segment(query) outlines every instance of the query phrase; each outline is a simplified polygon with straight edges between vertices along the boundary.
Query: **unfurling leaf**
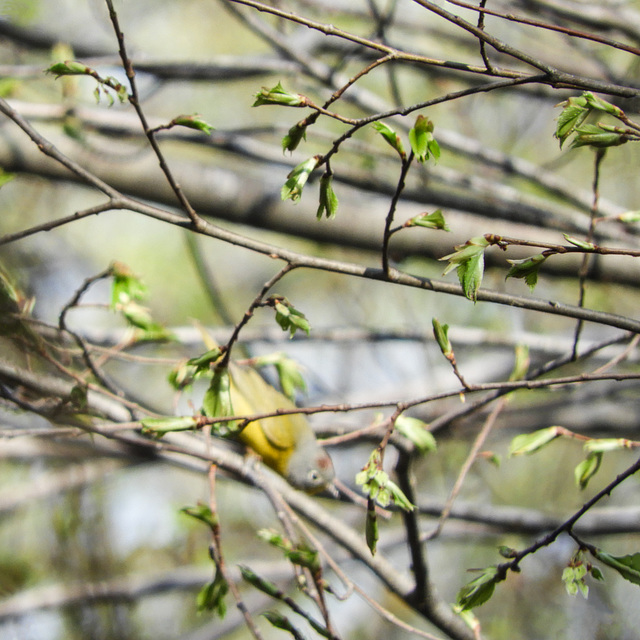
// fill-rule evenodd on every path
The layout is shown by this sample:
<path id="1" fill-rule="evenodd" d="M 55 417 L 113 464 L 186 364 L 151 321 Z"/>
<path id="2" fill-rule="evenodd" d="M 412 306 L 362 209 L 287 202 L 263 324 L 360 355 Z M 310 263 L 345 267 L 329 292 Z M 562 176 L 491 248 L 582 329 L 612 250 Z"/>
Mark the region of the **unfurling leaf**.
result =
<path id="1" fill-rule="evenodd" d="M 562 147 L 567 138 L 573 133 L 575 128 L 580 126 L 588 116 L 590 111 L 587 105 L 587 101 L 585 97 L 572 97 L 559 105 L 565 107 L 558 118 L 557 130 L 556 128 L 555 136 L 559 139 L 560 147 Z"/>
<path id="2" fill-rule="evenodd" d="M 329 219 L 333 219 L 336 215 L 338 204 L 338 199 L 333 189 L 332 183 L 334 175 L 326 171 L 320 179 L 319 204 L 316 215 L 317 219 L 320 220 L 324 215 Z"/>
<path id="3" fill-rule="evenodd" d="M 149 418 L 141 419 L 142 429 L 142 433 L 161 437 L 165 434 L 171 432 L 192 430 L 196 428 L 198 423 L 194 417 L 187 416 L 185 417 Z"/>
<path id="4" fill-rule="evenodd" d="M 532 454 L 545 446 L 560 435 L 559 427 L 553 426 L 527 434 L 522 434 L 514 438 L 511 443 L 509 450 L 509 457 L 527 454 Z"/>
<path id="5" fill-rule="evenodd" d="M 462 610 L 466 610 L 474 608 L 483 604 L 490 599 L 493 594 L 496 585 L 501 579 L 498 575 L 497 567 L 488 567 L 476 578 L 460 589 L 457 596 L 456 604 L 460 606 Z"/>
<path id="6" fill-rule="evenodd" d="M 212 379 L 203 399 L 202 413 L 210 418 L 233 416 L 233 406 L 231 400 L 229 371 L 227 367 L 217 367 L 214 371 Z M 214 430 L 221 434 L 234 430 L 236 423 L 231 422 L 214 426 Z"/>
<path id="7" fill-rule="evenodd" d="M 392 502 L 397 506 L 406 511 L 411 511 L 416 507 L 407 498 L 398 486 L 390 480 L 388 474 L 381 468 L 381 457 L 379 449 L 375 449 L 370 456 L 368 462 L 356 476 L 355 480 L 356 484 L 361 485 L 363 493 L 371 500 L 375 500 L 381 507 L 386 507 Z"/>
<path id="8" fill-rule="evenodd" d="M 284 556 L 293 564 L 307 568 L 315 573 L 320 571 L 321 567 L 318 551 L 307 544 L 302 542 L 294 544 L 291 540 L 275 530 L 271 529 L 262 529 L 258 531 L 258 536 L 273 546 L 284 552 Z"/>
<path id="9" fill-rule="evenodd" d="M 588 597 L 589 588 L 587 584 L 586 585 L 587 567 L 582 563 L 576 566 L 568 566 L 563 571 L 562 580 L 569 595 L 574 596 L 580 591 L 585 599 Z"/>
<path id="10" fill-rule="evenodd" d="M 449 232 L 450 230 L 440 209 L 439 209 L 431 213 L 423 213 L 416 216 L 407 221 L 404 226 L 408 227 L 417 226 L 432 229 L 443 230 Z"/>
<path id="11" fill-rule="evenodd" d="M 474 302 L 477 300 L 477 292 L 483 279 L 484 261 L 484 252 L 489 244 L 485 237 L 479 236 L 469 240 L 463 245 L 455 246 L 456 251 L 439 259 L 450 261 L 443 274 L 444 275 L 450 272 L 453 268 L 457 268 L 457 272 L 465 297 Z"/>
<path id="12" fill-rule="evenodd" d="M 276 320 L 283 331 L 290 331 L 290 339 L 295 335 L 296 331 L 300 329 L 309 335 L 310 331 L 310 325 L 307 319 L 303 313 L 295 308 L 287 299 L 281 296 L 271 296 L 268 301 L 274 308 L 276 312 Z"/>
<path id="13" fill-rule="evenodd" d="M 640 222 L 640 211 L 629 211 L 616 216 L 616 219 L 626 224 L 634 224 Z"/>
<path id="14" fill-rule="evenodd" d="M 585 489 L 589 481 L 597 472 L 601 464 L 603 454 L 600 452 L 591 452 L 587 457 L 587 458 L 577 465 L 574 471 L 574 476 L 577 487 L 581 489 Z"/>
<path id="15" fill-rule="evenodd" d="M 445 324 L 441 324 L 435 317 L 432 319 L 432 323 L 434 336 L 444 356 L 449 360 L 451 360 L 453 356 L 453 348 L 448 336 L 449 325 Z"/>
<path id="16" fill-rule="evenodd" d="M 406 156 L 406 154 L 401 139 L 394 130 L 383 122 L 374 122 L 373 127 L 379 132 L 392 148 L 396 150 L 403 160 Z"/>
<path id="17" fill-rule="evenodd" d="M 91 75 L 95 73 L 91 68 L 84 64 L 76 61 L 68 60 L 67 61 L 55 63 L 45 70 L 46 72 L 55 75 L 56 79 L 62 76 L 75 75 Z"/>
<path id="18" fill-rule="evenodd" d="M 261 614 L 268 620 L 270 624 L 276 628 L 286 631 L 296 640 L 305 640 L 303 635 L 298 631 L 286 616 L 276 611 L 267 611 Z"/>
<path id="19" fill-rule="evenodd" d="M 571 148 L 578 148 L 584 146 L 590 146 L 596 148 L 605 148 L 619 146 L 627 142 L 629 138 L 627 134 L 623 132 L 609 131 L 597 124 L 595 125 L 584 125 L 573 130 L 576 135 L 571 145 Z"/>
<path id="20" fill-rule="evenodd" d="M 140 301 L 146 299 L 148 292 L 147 288 L 144 284 L 131 270 L 128 266 L 121 262 L 115 261 L 110 266 L 110 270 L 113 280 L 111 302 L 111 308 L 116 309 L 118 305 L 125 304 L 133 300 Z"/>
<path id="21" fill-rule="evenodd" d="M 283 151 L 294 151 L 299 145 L 302 140 L 306 140 L 306 125 L 302 125 L 298 123 L 291 127 L 282 140 L 282 145 Z"/>
<path id="22" fill-rule="evenodd" d="M 428 430 L 428 425 L 421 420 L 403 414 L 396 419 L 395 428 L 405 437 L 414 444 L 418 451 L 424 454 L 435 451 L 437 447 L 435 438 L 432 433 Z"/>
<path id="23" fill-rule="evenodd" d="M 197 505 L 184 507 L 180 509 L 181 512 L 203 523 L 213 530 L 218 526 L 218 516 L 212 512 L 211 508 L 207 505 L 199 502 Z"/>
<path id="24" fill-rule="evenodd" d="M 431 155 L 436 160 L 440 157 L 440 149 L 438 144 L 433 135 L 434 125 L 430 119 L 422 115 L 418 115 L 414 126 L 409 132 L 409 140 L 413 151 L 416 157 L 419 162 L 425 162 Z"/>
<path id="25" fill-rule="evenodd" d="M 600 98 L 589 92 L 585 92 L 582 96 L 586 101 L 587 104 L 590 108 L 607 113 L 617 118 L 625 117 L 624 111 L 615 105 L 604 100 L 605 99 Z"/>
<path id="26" fill-rule="evenodd" d="M 206 122 L 200 114 L 195 114 L 193 115 L 180 115 L 172 120 L 172 124 L 201 131 L 209 135 L 214 129 L 212 125 Z"/>
<path id="27" fill-rule="evenodd" d="M 220 618 L 224 618 L 226 611 L 225 597 L 229 590 L 229 586 L 220 571 L 216 570 L 215 576 L 213 580 L 204 585 L 198 594 L 197 599 L 197 608 L 198 612 L 211 611 Z"/>
<path id="28" fill-rule="evenodd" d="M 575 246 L 579 248 L 589 252 L 594 251 L 596 247 L 593 243 L 580 240 L 580 239 L 570 236 L 565 233 L 563 235 L 566 241 Z"/>
<path id="29" fill-rule="evenodd" d="M 595 557 L 599 560 L 615 570 L 626 580 L 636 584 L 640 585 L 640 553 L 636 553 L 628 555 L 617 557 L 595 548 Z"/>
<path id="30" fill-rule="evenodd" d="M 542 254 L 538 254 L 528 258 L 519 260 L 507 260 L 512 265 L 505 279 L 510 278 L 510 277 L 524 279 L 532 292 L 537 283 L 538 273 L 540 267 L 547 257 Z"/>
<path id="31" fill-rule="evenodd" d="M 515 358 L 514 367 L 509 378 L 510 381 L 516 381 L 524 379 L 529 367 L 530 362 L 528 345 L 522 344 L 518 344 L 515 348 Z"/>
<path id="32" fill-rule="evenodd" d="M 638 445 L 635 442 L 624 438 L 607 438 L 605 439 L 592 439 L 586 442 L 584 446 L 584 451 L 591 453 L 599 452 L 600 453 L 625 449 L 629 449 Z"/>
<path id="33" fill-rule="evenodd" d="M 294 202 L 300 199 L 304 187 L 310 175 L 316 167 L 318 163 L 318 157 L 315 156 L 306 160 L 298 165 L 288 174 L 288 178 L 281 190 L 281 199 L 285 200 L 290 198 Z"/>
<path id="34" fill-rule="evenodd" d="M 256 99 L 252 106 L 256 107 L 263 105 L 280 105 L 294 107 L 303 107 L 307 105 L 307 100 L 305 96 L 288 92 L 283 87 L 279 81 L 277 85 L 270 89 L 263 87 L 255 96 Z"/>
<path id="35" fill-rule="evenodd" d="M 275 584 L 261 577 L 248 567 L 243 565 L 238 565 L 238 567 L 244 580 L 248 582 L 253 586 L 263 592 L 272 597 L 280 597 L 282 593 L 281 589 Z"/>

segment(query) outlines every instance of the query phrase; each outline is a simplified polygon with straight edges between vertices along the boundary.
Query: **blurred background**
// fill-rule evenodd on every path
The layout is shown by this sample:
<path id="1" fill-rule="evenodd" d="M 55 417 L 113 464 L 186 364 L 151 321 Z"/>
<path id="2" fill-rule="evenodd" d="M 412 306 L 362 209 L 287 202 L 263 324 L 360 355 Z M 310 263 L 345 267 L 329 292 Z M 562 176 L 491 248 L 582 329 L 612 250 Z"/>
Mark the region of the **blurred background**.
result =
<path id="1" fill-rule="evenodd" d="M 363 127 L 331 161 L 339 207 L 335 220 L 316 220 L 318 178 L 312 177 L 300 203 L 281 202 L 280 189 L 292 167 L 313 154 L 326 152 L 347 126 L 322 117 L 298 150 L 283 155 L 280 140 L 309 111 L 271 107 L 252 108 L 255 92 L 278 83 L 321 104 L 345 81 L 379 56 L 375 51 L 228 2 L 140 0 L 115 5 L 134 67 L 144 111 L 153 127 L 183 113 L 199 113 L 216 128 L 210 135 L 175 128 L 158 137 L 176 177 L 198 211 L 225 229 L 306 255 L 379 268 L 382 229 L 401 170 L 395 154 L 371 126 Z M 231 600 L 224 620 L 196 610 L 196 593 L 212 575 L 207 529 L 179 509 L 209 499 L 209 481 L 203 472 L 138 455 L 102 437 L 84 435 L 4 401 L 0 407 L 0 629 L 3 637 L 30 640 L 138 638 L 245 638 L 249 634 Z M 111 311 L 109 281 L 97 282 L 67 315 L 68 326 L 105 351 L 104 372 L 140 404 L 165 416 L 198 410 L 206 385 L 178 395 L 166 379 L 176 364 L 205 351 L 200 325 L 223 344 L 261 288 L 279 269 L 274 259 L 125 210 L 110 210 L 0 245 L 2 267 L 34 302 L 34 318 L 52 326 L 84 281 L 119 260 L 145 281 L 152 318 L 175 333 L 177 341 L 133 343 L 123 320 Z M 309 388 L 297 400 L 305 405 L 407 401 L 459 389 L 460 384 L 432 338 L 431 318 L 449 324 L 459 369 L 471 384 L 509 379 L 518 343 L 529 346 L 532 369 L 571 353 L 576 323 L 572 319 L 311 269 L 293 271 L 273 291 L 286 296 L 311 321 L 311 335 L 288 340 L 267 309 L 257 312 L 240 337 L 250 356 L 283 351 L 301 365 Z M 397 209 L 397 225 L 422 212 L 442 209 L 451 232 L 412 228 L 395 233 L 390 248 L 394 266 L 419 277 L 442 279 L 443 257 L 471 237 L 491 233 L 562 244 L 562 232 L 581 237 L 589 230 L 594 162 L 592 151 L 560 149 L 554 135 L 559 102 L 580 93 L 533 83 L 445 101 L 423 111 L 434 123 L 442 157 L 412 169 Z M 574 485 L 573 468 L 585 457 L 580 441 L 558 440 L 536 456 L 507 458 L 509 443 L 518 434 L 557 425 L 593 437 L 637 438 L 637 384 L 607 381 L 511 395 L 466 479 L 442 533 L 427 545 L 431 576 L 447 603 L 475 575 L 467 570 L 499 563 L 498 544 L 522 548 L 569 516 L 636 459 L 633 450 L 606 454 L 599 472 L 582 493 Z M 0 0 L 0 95 L 64 153 L 120 191 L 174 212 L 179 209 L 130 105 L 95 96 L 92 78 L 55 78 L 43 71 L 57 60 L 76 59 L 125 83 L 107 7 L 99 1 Z M 306 0 L 270 4 L 408 52 L 456 64 L 384 64 L 347 90 L 334 109 L 345 117 L 358 118 L 461 91 L 485 80 L 457 67 L 482 64 L 477 40 L 414 2 Z M 605 583 L 590 582 L 589 599 L 568 596 L 560 577 L 576 546 L 563 537 L 527 560 L 477 613 L 486 638 L 633 638 L 639 622 L 636 587 L 604 567 Z M 0 167 L 16 175 L 0 189 L 0 234 L 8 236 L 101 204 L 105 197 L 44 157 L 22 131 L 4 117 L 0 121 Z M 411 415 L 443 425 L 435 433 L 439 448 L 414 466 L 423 533 L 431 532 L 491 406 L 454 420 L 465 405 L 455 396 L 414 407 Z M 637 55 L 601 44 L 487 16 L 485 30 L 534 57 L 578 76 L 637 88 Z M 287 586 L 292 576 L 279 552 L 256 538 L 256 530 L 279 524 L 263 492 L 222 477 L 216 487 L 227 565 L 246 564 Z M 639 45 L 640 9 L 637 2 L 494 2 L 491 7 Z M 632 477 L 583 520 L 585 538 L 617 555 L 635 552 L 638 546 L 637 479 Z M 624 317 L 636 318 L 638 267 L 633 258 L 599 257 L 590 264 L 585 306 Z M 637 208 L 637 148 L 631 143 L 610 151 L 600 169 L 598 215 L 612 217 Z M 624 353 L 620 372 L 637 372 L 637 352 L 619 329 L 591 323 L 582 330 L 581 351 L 610 340 L 619 342 L 559 371 L 558 376 L 593 370 Z M 414 637 L 378 616 L 354 594 L 346 601 L 328 600 L 342 638 Z M 436 631 L 343 550 L 335 549 L 341 568 L 381 605 L 420 630 Z M 576 305 L 578 260 L 561 259 L 546 264 L 533 296 Z M 483 287 L 519 297 L 529 294 L 523 281 L 505 278 L 510 260 L 536 252 L 488 250 Z M 377 436 L 330 448 L 339 479 L 358 492 L 354 478 L 379 440 Z M 313 415 L 312 424 L 321 435 L 334 436 L 373 423 L 377 410 Z M 380 553 L 408 572 L 406 533 L 400 516 L 381 524 Z M 601 244 L 637 249 L 637 229 L 614 220 L 598 226 L 596 237 Z M 364 535 L 365 509 L 317 497 L 320 504 Z M 30 366 L 9 335 L 1 338 L 1 359 Z M 258 613 L 274 605 L 257 591 L 244 590 L 248 607 Z M 495 64 L 529 72 L 530 67 L 491 51 Z M 635 119 L 637 99 L 607 96 Z M 405 138 L 414 115 L 388 120 Z M 478 15 L 445 2 L 441 6 L 475 24 Z M 285 637 L 260 619 L 265 637 Z M 391 472 L 397 455 L 390 448 L 385 461 Z"/>

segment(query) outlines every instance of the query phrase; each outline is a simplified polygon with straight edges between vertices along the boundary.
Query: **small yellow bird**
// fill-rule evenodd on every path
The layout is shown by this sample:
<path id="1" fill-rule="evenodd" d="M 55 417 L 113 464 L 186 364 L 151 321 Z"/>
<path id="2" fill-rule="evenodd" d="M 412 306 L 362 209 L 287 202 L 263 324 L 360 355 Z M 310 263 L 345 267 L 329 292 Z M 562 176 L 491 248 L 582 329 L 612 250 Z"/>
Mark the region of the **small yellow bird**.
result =
<path id="1" fill-rule="evenodd" d="M 260 456 L 264 463 L 281 475 L 294 487 L 313 494 L 321 491 L 331 485 L 335 476 L 332 460 L 316 439 L 315 435 L 305 416 L 301 414 L 292 414 L 263 419 L 249 423 L 239 434 L 239 439 Z M 280 409 L 288 410 L 297 408 L 289 399 L 266 382 L 255 369 L 235 364 L 229 366 L 231 404 L 234 415 L 250 415 L 260 413 L 274 412 Z"/>

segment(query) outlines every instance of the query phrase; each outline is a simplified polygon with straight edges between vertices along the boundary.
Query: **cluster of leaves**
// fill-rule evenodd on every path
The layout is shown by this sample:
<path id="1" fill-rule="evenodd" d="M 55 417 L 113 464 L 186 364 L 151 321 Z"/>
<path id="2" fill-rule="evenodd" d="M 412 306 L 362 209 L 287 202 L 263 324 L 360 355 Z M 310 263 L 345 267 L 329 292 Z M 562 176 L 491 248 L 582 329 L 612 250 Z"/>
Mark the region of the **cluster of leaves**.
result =
<path id="1" fill-rule="evenodd" d="M 415 158 L 422 163 L 431 158 L 437 161 L 440 156 L 440 148 L 433 134 L 434 124 L 430 119 L 422 115 L 418 115 L 414 125 L 408 135 L 410 145 Z M 322 156 L 313 156 L 300 163 L 291 170 L 281 190 L 281 200 L 290 199 L 295 202 L 301 198 L 303 190 L 314 170 L 326 161 Z M 273 88 L 263 87 L 255 96 L 254 106 L 274 105 L 299 108 L 304 107 L 315 107 L 312 101 L 302 94 L 288 92 L 279 81 Z M 333 175 L 328 166 L 320 181 L 319 205 L 317 211 L 317 218 L 326 217 L 330 219 L 335 217 L 338 206 L 338 199 L 333 188 Z M 316 120 L 313 115 L 293 125 L 282 140 L 283 151 L 294 151 L 306 137 L 307 129 Z M 407 157 L 401 138 L 390 126 L 378 120 L 372 125 L 398 153 L 404 163 Z M 420 215 L 404 226 L 423 226 L 431 228 L 447 229 L 442 215 L 439 211 L 429 219 Z"/>
<path id="2" fill-rule="evenodd" d="M 99 102 L 101 94 L 105 95 L 108 101 L 110 106 L 114 103 L 113 93 L 118 99 L 122 103 L 130 97 L 125 86 L 112 76 L 103 77 L 95 70 L 80 62 L 71 60 L 54 63 L 46 71 L 54 75 L 57 79 L 64 76 L 86 76 L 94 78 L 98 84 L 93 92 L 97 102 Z"/>
<path id="3" fill-rule="evenodd" d="M 304 314 L 293 306 L 284 296 L 276 295 L 271 295 L 265 302 L 265 306 L 269 306 L 273 307 L 276 313 L 276 321 L 283 331 L 289 331 L 291 339 L 298 330 L 303 330 L 308 336 L 310 332 L 310 326 L 309 322 Z"/>
<path id="4" fill-rule="evenodd" d="M 141 340 L 164 340 L 173 339 L 173 334 L 160 324 L 154 320 L 148 308 L 141 305 L 148 297 L 148 291 L 146 286 L 139 277 L 135 275 L 127 265 L 116 261 L 111 264 L 110 271 L 113 281 L 111 299 L 111 309 L 121 314 L 129 325 L 139 330 L 136 339 Z"/>
<path id="5" fill-rule="evenodd" d="M 455 246 L 455 252 L 442 257 L 440 260 L 449 262 L 443 273 L 445 275 L 455 268 L 465 296 L 470 300 L 475 302 L 477 298 L 477 293 L 483 279 L 484 267 L 484 253 L 486 249 L 490 244 L 485 237 L 480 236 L 469 239 L 464 245 Z"/>
<path id="6" fill-rule="evenodd" d="M 589 590 L 586 580 L 588 576 L 600 581 L 604 578 L 601 570 L 585 559 L 586 550 L 596 559 L 615 570 L 625 579 L 636 584 L 640 584 L 640 553 L 623 556 L 615 556 L 590 545 L 579 548 L 569 561 L 561 576 L 569 595 L 580 593 L 586 598 Z M 496 584 L 504 580 L 508 569 L 519 571 L 517 564 L 509 563 L 505 565 L 494 565 L 481 570 L 480 575 L 463 587 L 458 594 L 457 605 L 462 610 L 472 609 L 486 602 L 493 594 Z M 573 471 L 577 488 L 584 489 L 600 467 L 602 456 L 605 452 L 639 447 L 640 443 L 620 438 L 616 439 L 587 439 L 583 445 L 587 456 Z M 512 440 L 509 456 L 527 455 L 537 452 L 559 437 L 576 438 L 575 434 L 562 427 L 554 426 L 528 434 L 519 435 Z M 513 559 L 518 557 L 518 552 L 502 546 L 499 553 L 504 557 Z"/>
<path id="7" fill-rule="evenodd" d="M 411 512 L 415 507 L 397 485 L 392 481 L 382 467 L 382 453 L 378 447 L 371 454 L 367 463 L 355 477 L 356 484 L 361 485 L 363 493 L 368 497 L 368 503 L 365 527 L 365 538 L 372 555 L 376 552 L 379 535 L 377 515 L 375 507 L 376 502 L 383 507 L 387 507 L 392 502 L 400 508 Z"/>
<path id="8" fill-rule="evenodd" d="M 640 128 L 629 120 L 622 109 L 589 92 L 585 92 L 579 97 L 572 97 L 559 105 L 564 108 L 558 119 L 555 135 L 558 139 L 561 147 L 570 136 L 575 136 L 571 144 L 571 148 L 586 146 L 598 149 L 605 149 L 623 144 L 630 140 L 640 140 Z M 601 122 L 591 124 L 585 123 L 592 114 L 598 115 L 607 114 L 627 125 L 623 127 L 611 125 Z"/>
<path id="9" fill-rule="evenodd" d="M 428 118 L 422 115 L 418 115 L 414 126 L 409 132 L 408 136 L 411 149 L 414 155 L 419 162 L 424 162 L 431 158 L 437 161 L 440 157 L 441 153 L 440 148 L 433 134 L 434 128 L 434 123 Z M 403 161 L 407 160 L 407 155 L 402 140 L 392 127 L 381 121 L 373 122 L 373 127 L 377 130 L 384 139 L 398 154 Z"/>
<path id="10" fill-rule="evenodd" d="M 229 585 L 222 572 L 220 566 L 215 559 L 215 554 L 211 553 L 215 566 L 215 571 L 213 579 L 205 584 L 200 590 L 197 597 L 197 606 L 198 612 L 202 612 L 209 611 L 221 618 L 225 616 L 227 609 L 225 598 L 229 590 Z M 218 517 L 207 505 L 199 504 L 195 506 L 182 508 L 181 512 L 206 525 L 214 535 L 219 525 Z"/>
<path id="11" fill-rule="evenodd" d="M 585 489 L 590 481 L 599 470 L 604 453 L 639 447 L 640 443 L 623 438 L 615 438 L 595 439 L 588 438 L 584 443 L 583 447 L 586 454 L 585 459 L 578 464 L 574 470 L 574 477 L 576 485 L 579 489 Z M 542 449 L 559 437 L 577 438 L 575 434 L 563 427 L 557 426 L 552 426 L 527 434 L 516 436 L 510 444 L 509 456 L 530 455 Z"/>
<path id="12" fill-rule="evenodd" d="M 563 110 L 559 117 L 555 135 L 559 139 L 561 147 L 570 136 L 574 136 L 571 148 L 587 146 L 602 151 L 609 147 L 618 146 L 630 140 L 636 141 L 640 140 L 640 125 L 630 120 L 620 108 L 588 92 L 584 92 L 580 97 L 573 97 L 562 103 Z M 497 241 L 491 242 L 485 236 L 471 238 L 463 245 L 456 246 L 454 252 L 439 259 L 449 261 L 443 276 L 455 268 L 465 296 L 475 303 L 484 272 L 484 252 L 490 244 L 499 244 L 503 249 L 507 247 Z M 517 260 L 508 260 L 511 266 L 505 278 L 522 278 L 532 291 L 537 284 L 540 267 L 551 256 L 562 251 L 550 249 L 526 258 Z M 586 124 L 587 119 L 594 114 L 605 114 L 623 122 L 624 127 L 615 126 L 600 122 L 593 124 Z M 572 245 L 585 252 L 592 252 L 596 249 L 595 244 L 564 234 L 565 240 Z M 616 218 L 627 223 L 637 222 L 640 217 L 637 212 L 629 212 Z M 399 139 L 394 138 L 387 131 L 384 138 L 402 154 Z"/>

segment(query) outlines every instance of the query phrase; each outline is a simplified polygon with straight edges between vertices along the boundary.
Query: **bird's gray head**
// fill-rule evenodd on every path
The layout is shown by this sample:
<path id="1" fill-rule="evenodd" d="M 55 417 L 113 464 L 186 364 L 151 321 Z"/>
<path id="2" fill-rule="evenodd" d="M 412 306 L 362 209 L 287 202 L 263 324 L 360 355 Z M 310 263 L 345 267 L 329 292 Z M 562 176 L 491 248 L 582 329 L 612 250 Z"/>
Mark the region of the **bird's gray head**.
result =
<path id="1" fill-rule="evenodd" d="M 287 479 L 292 486 L 312 494 L 317 493 L 328 487 L 333 482 L 335 475 L 333 464 L 329 455 L 313 438 L 298 445 L 288 461 L 287 474 Z"/>

